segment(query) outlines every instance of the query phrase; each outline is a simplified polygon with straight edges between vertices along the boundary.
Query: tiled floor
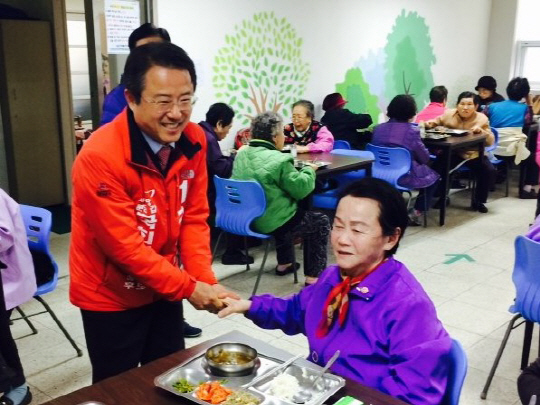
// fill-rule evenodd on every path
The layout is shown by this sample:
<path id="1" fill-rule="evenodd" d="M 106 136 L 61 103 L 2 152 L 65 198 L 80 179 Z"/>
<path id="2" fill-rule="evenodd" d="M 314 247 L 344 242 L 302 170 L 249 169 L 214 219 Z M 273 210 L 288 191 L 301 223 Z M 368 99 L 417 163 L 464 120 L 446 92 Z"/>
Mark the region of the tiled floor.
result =
<path id="1" fill-rule="evenodd" d="M 522 328 L 514 331 L 500 364 L 486 401 L 480 400 L 479 396 L 507 324 L 511 317 L 507 310 L 514 297 L 514 289 L 511 278 L 514 257 L 513 242 L 516 236 L 525 232 L 533 217 L 536 201 L 515 199 L 516 190 L 512 190 L 510 197 L 504 198 L 502 192 L 495 192 L 490 197 L 488 215 L 467 211 L 469 192 L 462 191 L 452 196 L 452 204 L 448 211 L 447 224 L 441 228 L 437 225 L 438 211 L 432 211 L 428 228 L 409 228 L 396 257 L 412 270 L 436 304 L 439 316 L 451 335 L 462 342 L 468 354 L 469 369 L 461 399 L 462 404 L 506 405 L 519 403 L 516 391 L 516 379 L 519 373 Z M 17 341 L 28 380 L 38 404 L 90 384 L 90 367 L 87 352 L 80 359 L 47 314 L 33 317 L 39 331 L 38 335 L 29 335 L 27 324 L 17 320 L 12 328 Z M 293 353 L 307 353 L 306 339 L 302 336 L 287 336 L 279 331 L 266 331 L 258 328 L 241 316 L 220 320 L 215 315 L 195 310 L 186 303 L 187 320 L 204 329 L 201 338 L 186 340 L 190 346 L 236 328 Z M 80 313 L 68 301 L 67 253 L 70 235 L 54 235 L 52 241 L 53 253 L 61 269 L 62 278 L 57 289 L 45 297 L 80 346 L 85 349 Z M 219 263 L 215 268 L 216 273 L 226 286 L 248 297 L 255 280 L 256 271 L 244 272 L 243 266 L 223 266 Z M 283 296 L 298 291 L 301 284 L 293 285 L 291 276 L 278 278 L 272 274 L 276 255 L 271 255 L 259 292 L 269 292 Z M 451 264 L 445 264 L 451 253 L 467 253 L 475 260 L 471 263 L 461 260 Z M 31 301 L 22 308 L 29 312 L 36 311 L 40 305 Z M 537 356 L 537 347 L 532 347 L 531 360 Z M 258 265 L 262 256 L 261 251 L 255 251 Z M 535 330 L 534 342 L 539 341 Z"/>

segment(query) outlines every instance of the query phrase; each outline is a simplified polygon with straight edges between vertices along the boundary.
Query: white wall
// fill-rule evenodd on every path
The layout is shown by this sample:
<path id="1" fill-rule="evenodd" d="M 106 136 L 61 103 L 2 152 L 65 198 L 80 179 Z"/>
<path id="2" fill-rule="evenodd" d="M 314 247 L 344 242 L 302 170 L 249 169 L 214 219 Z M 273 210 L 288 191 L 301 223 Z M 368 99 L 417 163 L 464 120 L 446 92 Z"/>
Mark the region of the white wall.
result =
<path id="1" fill-rule="evenodd" d="M 540 16 L 540 1 L 536 0 L 519 0 L 517 15 L 516 40 L 540 41 L 540 25 L 538 20 Z"/>
<path id="2" fill-rule="evenodd" d="M 493 76 L 497 80 L 499 93 L 505 95 L 506 84 L 513 75 L 515 60 L 515 39 L 517 28 L 517 20 L 518 0 L 492 0 L 492 4 L 490 20 L 489 37 L 487 47 L 488 51 L 487 54 L 485 74 Z"/>
<path id="3" fill-rule="evenodd" d="M 230 0 L 226 2 L 219 0 L 158 0 L 156 6 L 156 20 L 159 25 L 169 30 L 173 42 L 183 47 L 195 61 L 200 80 L 197 92 L 199 99 L 192 117 L 194 121 L 202 120 L 209 105 L 217 101 L 211 81 L 214 58 L 219 48 L 225 45 L 224 35 L 233 33 L 236 25 L 262 11 L 273 11 L 280 18 L 285 17 L 304 41 L 302 48 L 303 61 L 310 64 L 311 74 L 303 97 L 312 100 L 319 109 L 325 95 L 335 91 L 335 84 L 343 81 L 345 72 L 356 65 L 360 59 L 385 46 L 387 36 L 391 31 L 396 18 L 404 8 L 408 12 L 417 12 L 425 21 L 429 28 L 432 46 L 437 59 L 432 68 L 435 85 L 446 85 L 450 91 L 450 101 L 461 91 L 474 89 L 478 77 L 485 74 L 487 42 L 492 0 L 412 0 L 406 1 L 388 0 L 376 2 L 372 0 L 342 0 L 338 2 L 325 0 Z M 241 126 L 235 125 L 225 144 Z"/>

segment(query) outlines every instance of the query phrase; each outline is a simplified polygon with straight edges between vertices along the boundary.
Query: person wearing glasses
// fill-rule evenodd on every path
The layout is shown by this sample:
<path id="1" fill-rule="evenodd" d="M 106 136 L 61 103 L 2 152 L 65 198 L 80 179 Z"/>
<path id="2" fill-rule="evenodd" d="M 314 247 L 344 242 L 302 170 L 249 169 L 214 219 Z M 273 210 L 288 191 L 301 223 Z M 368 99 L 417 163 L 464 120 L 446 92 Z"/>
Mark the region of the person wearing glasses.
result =
<path id="1" fill-rule="evenodd" d="M 152 42 L 170 42 L 171 40 L 169 35 L 166 29 L 157 27 L 150 23 L 144 23 L 130 34 L 128 41 L 130 52 L 137 47 Z M 106 96 L 103 103 L 103 108 L 100 126 L 112 121 L 113 119 L 127 107 L 127 102 L 124 93 L 125 87 L 123 83 L 121 83 L 108 94 Z"/>
<path id="2" fill-rule="evenodd" d="M 288 124 L 284 126 L 285 144 L 294 144 L 298 153 L 316 153 L 329 152 L 333 149 L 334 137 L 328 128 L 314 119 L 314 106 L 312 102 L 305 100 L 299 100 L 292 105 L 292 123 Z"/>
<path id="3" fill-rule="evenodd" d="M 211 253 L 209 243 L 206 155 L 207 145 L 203 129 L 190 121 L 197 79 L 193 62 L 183 49 L 170 42 L 145 44 L 133 50 L 127 60 L 124 72 L 125 93 L 129 108 L 125 110 L 110 124 L 99 128 L 88 141 L 75 160 L 72 175 L 73 184 L 72 231 L 70 250 L 70 301 L 81 309 L 84 331 L 91 364 L 93 383 L 178 351 L 184 348 L 182 300 L 186 299 L 196 308 L 215 312 L 222 307 L 222 297 L 237 297 L 218 284 L 211 267 Z"/>

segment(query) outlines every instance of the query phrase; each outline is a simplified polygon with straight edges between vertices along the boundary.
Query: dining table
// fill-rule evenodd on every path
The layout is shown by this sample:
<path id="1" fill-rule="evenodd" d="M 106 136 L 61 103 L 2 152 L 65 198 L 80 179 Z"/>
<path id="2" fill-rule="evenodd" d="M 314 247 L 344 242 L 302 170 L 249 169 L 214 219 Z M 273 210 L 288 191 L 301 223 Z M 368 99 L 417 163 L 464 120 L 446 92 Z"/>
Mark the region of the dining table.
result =
<path id="1" fill-rule="evenodd" d="M 205 353 L 207 349 L 216 344 L 224 342 L 234 342 L 243 343 L 253 347 L 259 352 L 280 360 L 284 362 L 294 356 L 286 351 L 240 331 L 234 330 L 217 337 L 206 341 L 194 346 L 109 378 L 47 402 L 46 405 L 79 405 L 85 403 L 100 403 L 104 405 L 176 405 L 180 404 L 193 405 L 197 403 L 168 391 L 155 385 L 156 378 L 170 370 L 180 366 L 196 357 Z M 405 402 L 387 395 L 374 389 L 364 386 L 349 379 L 345 379 L 345 385 L 324 402 L 328 404 L 332 404 L 344 396 L 350 396 L 361 401 L 366 405 L 404 405 Z M 301 359 L 294 363 L 304 367 L 311 367 L 317 370 L 322 369 L 305 359 Z"/>
<path id="2" fill-rule="evenodd" d="M 349 156 L 326 153 L 298 153 L 296 159 L 303 162 L 318 163 L 327 163 L 326 165 L 320 166 L 316 172 L 317 178 L 323 178 L 332 177 L 338 174 L 353 171 L 362 170 L 366 170 L 366 177 L 371 177 L 371 167 L 374 159 L 353 156 Z"/>
<path id="3" fill-rule="evenodd" d="M 483 134 L 472 134 L 470 132 L 462 136 L 450 136 L 441 139 L 437 139 L 426 137 L 422 139 L 424 144 L 431 152 L 438 151 L 437 159 L 442 159 L 442 163 L 444 168 L 444 173 L 441 177 L 441 189 L 444 193 L 444 199 L 440 207 L 439 224 L 441 226 L 445 225 L 446 211 L 446 199 L 448 196 L 450 180 L 450 176 L 452 168 L 450 167 L 452 154 L 458 150 L 478 148 L 479 158 L 482 159 L 484 152 L 484 146 L 487 135 Z M 471 206 L 474 199 L 473 193 L 471 193 Z"/>

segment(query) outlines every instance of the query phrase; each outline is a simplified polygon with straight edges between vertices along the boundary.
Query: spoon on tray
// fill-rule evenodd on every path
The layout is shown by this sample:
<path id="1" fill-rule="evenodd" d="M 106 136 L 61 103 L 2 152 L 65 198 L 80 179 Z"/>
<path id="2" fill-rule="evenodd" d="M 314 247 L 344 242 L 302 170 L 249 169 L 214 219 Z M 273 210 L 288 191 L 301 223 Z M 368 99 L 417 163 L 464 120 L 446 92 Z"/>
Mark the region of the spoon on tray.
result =
<path id="1" fill-rule="evenodd" d="M 340 350 L 337 350 L 334 354 L 329 360 L 323 369 L 319 373 L 315 379 L 312 384 L 308 389 L 304 389 L 295 394 L 292 398 L 294 403 L 299 404 L 303 404 L 307 402 L 311 399 L 313 395 L 311 391 L 316 385 L 319 380 L 326 372 L 338 358 L 340 354 Z"/>

